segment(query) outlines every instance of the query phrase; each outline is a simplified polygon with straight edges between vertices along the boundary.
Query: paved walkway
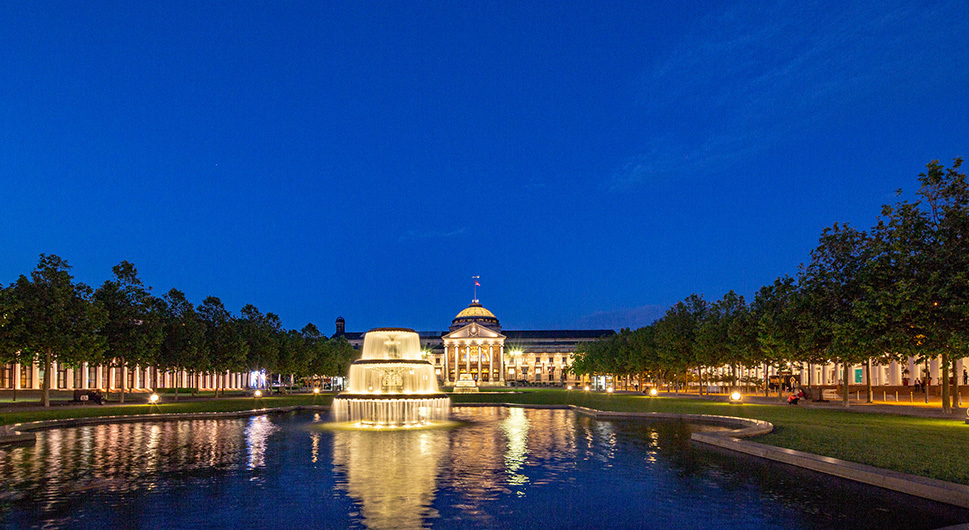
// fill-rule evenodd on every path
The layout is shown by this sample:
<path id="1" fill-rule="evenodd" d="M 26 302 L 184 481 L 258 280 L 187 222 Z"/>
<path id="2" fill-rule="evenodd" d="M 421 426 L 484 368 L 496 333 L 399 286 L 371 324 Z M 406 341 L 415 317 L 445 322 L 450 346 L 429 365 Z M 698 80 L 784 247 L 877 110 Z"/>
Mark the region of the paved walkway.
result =
<path id="1" fill-rule="evenodd" d="M 856 398 L 857 394 L 851 393 L 849 401 L 849 406 L 846 410 L 841 400 L 836 401 L 818 402 L 802 399 L 797 406 L 807 408 L 822 408 L 844 410 L 852 412 L 877 413 L 946 419 L 963 421 L 967 419 L 967 404 L 964 398 L 962 407 L 954 409 L 951 414 L 944 414 L 941 407 L 941 401 L 938 397 L 930 396 L 929 403 L 925 403 L 924 396 L 915 397 L 910 401 L 906 399 L 910 396 L 899 395 L 900 401 L 894 401 L 894 394 L 886 395 L 889 400 L 881 400 L 881 394 L 876 392 L 875 399 L 872 403 L 866 403 L 863 392 L 860 400 Z M 794 407 L 786 403 L 786 393 L 782 402 L 775 393 L 766 398 L 762 393 L 749 393 L 744 395 L 744 403 L 750 403 Z M 728 394 L 705 394 L 701 396 L 695 393 L 681 393 L 660 393 L 664 396 L 711 400 L 711 401 L 728 401 Z"/>

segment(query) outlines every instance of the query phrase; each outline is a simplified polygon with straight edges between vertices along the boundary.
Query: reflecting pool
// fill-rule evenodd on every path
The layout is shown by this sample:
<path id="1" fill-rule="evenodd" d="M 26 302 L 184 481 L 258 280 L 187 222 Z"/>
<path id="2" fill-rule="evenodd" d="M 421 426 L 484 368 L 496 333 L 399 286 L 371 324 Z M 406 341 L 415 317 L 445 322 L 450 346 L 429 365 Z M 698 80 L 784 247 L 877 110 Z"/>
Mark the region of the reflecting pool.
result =
<path id="1" fill-rule="evenodd" d="M 320 414 L 294 413 L 238 419 L 99 425 L 39 432 L 36 445 L 0 448 L 0 526 L 7 528 L 41 526 L 83 528 L 253 527 L 394 528 L 422 527 L 675 528 L 935 528 L 969 521 L 968 511 L 691 443 L 688 434 L 698 427 L 679 422 L 601 421 L 575 415 L 571 411 L 457 407 L 451 412 L 464 423 L 458 427 L 395 432 L 322 429 Z"/>

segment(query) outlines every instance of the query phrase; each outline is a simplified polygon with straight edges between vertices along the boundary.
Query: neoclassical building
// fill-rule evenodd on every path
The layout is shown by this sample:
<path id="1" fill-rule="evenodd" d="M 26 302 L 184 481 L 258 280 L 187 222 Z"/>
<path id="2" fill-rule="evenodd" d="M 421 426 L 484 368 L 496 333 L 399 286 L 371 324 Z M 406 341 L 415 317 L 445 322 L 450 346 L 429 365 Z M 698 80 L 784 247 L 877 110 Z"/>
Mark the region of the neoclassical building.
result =
<path id="1" fill-rule="evenodd" d="M 575 383 L 578 379 L 567 371 L 579 343 L 592 341 L 614 334 L 614 330 L 503 330 L 497 317 L 476 299 L 454 317 L 447 331 L 418 331 L 422 347 L 429 361 L 433 363 L 440 383 L 449 386 L 467 374 L 480 386 L 501 386 L 517 384 L 562 385 Z M 345 332 L 345 320 L 341 317 L 336 320 L 336 337 L 343 336 L 358 349 L 362 346 L 364 332 Z"/>

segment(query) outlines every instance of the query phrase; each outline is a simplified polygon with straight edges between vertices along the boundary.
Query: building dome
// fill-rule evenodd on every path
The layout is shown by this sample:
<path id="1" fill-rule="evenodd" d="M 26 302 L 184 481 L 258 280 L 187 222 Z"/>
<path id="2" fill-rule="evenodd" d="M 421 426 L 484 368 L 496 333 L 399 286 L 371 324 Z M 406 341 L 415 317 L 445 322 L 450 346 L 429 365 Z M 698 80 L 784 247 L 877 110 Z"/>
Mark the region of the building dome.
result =
<path id="1" fill-rule="evenodd" d="M 482 306 L 477 300 L 473 300 L 469 306 L 458 313 L 452 321 L 452 325 L 450 327 L 450 331 L 454 331 L 471 323 L 477 323 L 496 331 L 500 331 L 500 326 L 497 317 L 490 311 Z"/>

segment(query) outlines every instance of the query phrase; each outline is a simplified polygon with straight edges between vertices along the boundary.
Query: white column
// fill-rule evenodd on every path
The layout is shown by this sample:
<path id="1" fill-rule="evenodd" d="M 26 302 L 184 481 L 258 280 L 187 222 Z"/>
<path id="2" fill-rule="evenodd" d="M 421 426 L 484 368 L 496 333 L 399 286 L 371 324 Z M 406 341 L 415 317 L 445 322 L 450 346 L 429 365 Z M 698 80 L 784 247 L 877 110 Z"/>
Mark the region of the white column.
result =
<path id="1" fill-rule="evenodd" d="M 446 341 L 444 344 L 444 353 L 443 357 L 444 361 L 443 365 L 444 373 L 444 383 L 445 385 L 449 384 L 450 380 L 449 363 L 449 347 Z"/>
<path id="2" fill-rule="evenodd" d="M 75 371 L 73 368 L 69 368 L 66 373 L 66 382 L 65 380 L 67 390 L 74 390 L 74 379 Z"/>
<path id="3" fill-rule="evenodd" d="M 19 390 L 21 389 L 21 363 L 14 363 L 13 386 L 14 389 Z"/>
<path id="4" fill-rule="evenodd" d="M 505 370 L 504 357 L 503 342 L 499 346 L 499 382 L 502 386 L 506 384 L 505 377 Z"/>
<path id="5" fill-rule="evenodd" d="M 482 381 L 483 383 L 482 371 L 481 352 L 482 354 L 483 344 L 476 344 L 477 360 L 478 382 L 479 386 Z"/>
<path id="6" fill-rule="evenodd" d="M 42 382 L 40 376 L 40 371 L 39 364 L 33 362 L 31 367 L 32 373 L 32 389 L 40 389 L 42 386 Z"/>

